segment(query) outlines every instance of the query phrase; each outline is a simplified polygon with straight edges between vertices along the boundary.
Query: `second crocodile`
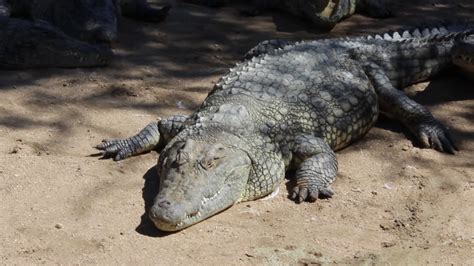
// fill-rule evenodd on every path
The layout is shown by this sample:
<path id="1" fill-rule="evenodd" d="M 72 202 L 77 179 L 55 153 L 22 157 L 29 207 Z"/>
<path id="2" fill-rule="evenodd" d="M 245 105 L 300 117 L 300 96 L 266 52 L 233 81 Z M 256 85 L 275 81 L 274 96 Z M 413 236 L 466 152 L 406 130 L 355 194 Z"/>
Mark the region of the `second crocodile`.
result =
<path id="1" fill-rule="evenodd" d="M 242 13 L 252 16 L 257 15 L 268 9 L 275 9 L 283 11 L 310 21 L 317 27 L 331 29 L 341 20 L 352 15 L 357 12 L 365 14 L 372 17 L 381 18 L 385 18 L 392 15 L 390 0 L 249 0 L 241 2 L 247 3 L 247 8 L 241 9 Z M 185 0 L 187 2 L 215 7 L 226 5 L 233 1 L 227 0 Z"/>
<path id="2" fill-rule="evenodd" d="M 170 6 L 160 8 L 151 6 L 144 0 L 34 0 L 0 0 L 0 69 L 14 69 L 48 67 L 82 67 L 103 66 L 108 64 L 113 56 L 110 48 L 99 43 L 111 43 L 117 39 L 117 20 L 120 14 L 146 21 L 158 22 L 165 18 Z"/>

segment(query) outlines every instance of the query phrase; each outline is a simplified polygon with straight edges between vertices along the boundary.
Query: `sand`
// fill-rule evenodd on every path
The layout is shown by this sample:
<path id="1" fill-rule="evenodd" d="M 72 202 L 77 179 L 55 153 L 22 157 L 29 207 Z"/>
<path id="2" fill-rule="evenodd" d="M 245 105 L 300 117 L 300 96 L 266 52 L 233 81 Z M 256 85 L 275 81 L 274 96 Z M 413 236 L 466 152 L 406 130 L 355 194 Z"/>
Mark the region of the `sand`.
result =
<path id="1" fill-rule="evenodd" d="M 153 120 L 175 114 L 188 114 L 198 107 L 219 77 L 235 64 L 247 50 L 260 41 L 273 38 L 306 39 L 326 36 L 304 21 L 278 12 L 267 12 L 257 17 L 241 17 L 234 7 L 216 9 L 176 3 L 166 21 L 160 24 L 147 24 L 124 19 L 120 26 L 120 41 L 114 48 L 117 55 L 110 67 L 91 69 L 55 69 L 0 72 L 0 264 L 204 264 L 357 264 L 422 265 L 473 265 L 474 261 L 474 95 L 473 82 L 455 71 L 447 72 L 433 80 L 406 89 L 414 99 L 423 104 L 440 120 L 448 126 L 461 151 L 453 156 L 417 147 L 398 122 L 382 118 L 366 137 L 337 153 L 340 171 L 333 187 L 336 193 L 333 198 L 310 203 L 296 204 L 288 199 L 287 184 L 281 184 L 280 193 L 272 200 L 241 203 L 201 223 L 174 234 L 166 234 L 154 228 L 144 213 L 155 195 L 158 180 L 155 167 L 158 155 L 154 152 L 117 162 L 89 156 L 96 151 L 92 147 L 105 138 L 129 136 Z M 397 5 L 396 17 L 382 20 L 356 15 L 338 24 L 329 35 L 359 34 L 439 21 L 450 17 L 473 18 L 474 4 L 467 0 L 453 3 L 422 5 L 407 1 Z"/>

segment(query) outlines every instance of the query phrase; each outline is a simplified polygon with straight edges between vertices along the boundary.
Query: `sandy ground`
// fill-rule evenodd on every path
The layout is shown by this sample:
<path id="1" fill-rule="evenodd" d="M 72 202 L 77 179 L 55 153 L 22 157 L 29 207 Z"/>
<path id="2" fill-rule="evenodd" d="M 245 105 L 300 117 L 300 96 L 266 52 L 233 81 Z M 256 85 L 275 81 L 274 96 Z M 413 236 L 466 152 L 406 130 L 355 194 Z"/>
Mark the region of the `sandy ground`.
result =
<path id="1" fill-rule="evenodd" d="M 271 38 L 315 38 L 321 35 L 305 22 L 276 12 L 269 12 L 254 18 L 241 17 L 234 8 L 212 9 L 179 3 L 172 9 L 166 22 L 156 25 L 124 20 L 114 62 L 107 68 L 91 69 L 15 71 L 0 71 L 0 264 L 194 264 L 381 264 L 406 265 L 437 264 L 474 265 L 474 92 L 472 82 L 453 70 L 428 83 L 420 84 L 409 89 L 414 98 L 425 105 L 449 127 L 462 151 L 453 156 L 415 147 L 398 123 L 384 119 L 362 140 L 338 153 L 340 172 L 333 187 L 337 194 L 331 199 L 297 205 L 288 199 L 286 184 L 282 184 L 280 194 L 272 200 L 241 203 L 218 215 L 178 233 L 166 234 L 156 230 L 146 217 L 145 212 L 156 192 L 157 178 L 154 166 L 159 155 L 151 153 L 117 163 L 88 156 L 96 151 L 91 147 L 106 137 L 124 137 L 134 133 L 150 121 L 173 114 L 189 114 L 199 105 L 218 78 L 241 57 L 244 52 L 260 41 Z M 447 17 L 473 18 L 474 5 L 467 0 L 460 4 L 399 5 L 396 18 L 377 20 L 356 15 L 340 23 L 331 33 L 337 35 L 373 32 L 416 24 L 434 22 Z"/>

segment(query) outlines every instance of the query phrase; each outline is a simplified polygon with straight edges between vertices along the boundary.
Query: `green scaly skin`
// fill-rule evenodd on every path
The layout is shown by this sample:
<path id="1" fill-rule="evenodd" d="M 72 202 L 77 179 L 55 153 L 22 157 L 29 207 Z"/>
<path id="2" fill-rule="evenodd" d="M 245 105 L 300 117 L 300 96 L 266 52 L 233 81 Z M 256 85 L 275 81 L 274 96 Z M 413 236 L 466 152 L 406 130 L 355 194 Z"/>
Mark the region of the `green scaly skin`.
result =
<path id="1" fill-rule="evenodd" d="M 343 148 L 365 135 L 377 119 L 380 111 L 400 121 L 411 130 L 422 146 L 453 154 L 457 150 L 445 127 L 424 108 L 397 89 L 432 77 L 448 66 L 456 65 L 472 70 L 474 38 L 473 28 L 442 27 L 363 37 L 341 38 L 294 43 L 276 40 L 260 43 L 247 54 L 247 60 L 237 65 L 218 81 L 199 109 L 189 116 L 176 116 L 152 123 L 135 136 L 124 140 L 105 140 L 96 147 L 106 156 L 119 160 L 154 149 L 161 151 L 157 168 L 160 176 L 160 188 L 149 214 L 151 219 L 160 230 L 177 231 L 201 221 L 231 206 L 237 202 L 261 198 L 275 191 L 283 180 L 286 171 L 291 168 L 295 169 L 296 185 L 289 196 L 297 202 L 314 201 L 320 197 L 329 197 L 333 195 L 330 185 L 337 175 L 337 164 L 334 151 Z"/>

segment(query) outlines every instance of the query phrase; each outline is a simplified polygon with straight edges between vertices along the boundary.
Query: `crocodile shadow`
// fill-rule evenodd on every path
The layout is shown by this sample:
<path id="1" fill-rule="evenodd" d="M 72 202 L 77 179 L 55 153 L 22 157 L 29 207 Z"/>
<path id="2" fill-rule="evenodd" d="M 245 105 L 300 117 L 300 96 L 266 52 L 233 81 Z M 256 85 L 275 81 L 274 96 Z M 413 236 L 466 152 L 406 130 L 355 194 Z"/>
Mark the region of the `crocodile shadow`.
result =
<path id="1" fill-rule="evenodd" d="M 156 165 L 152 167 L 144 174 L 143 179 L 145 180 L 143 189 L 142 190 L 142 195 L 144 202 L 144 213 L 142 214 L 140 223 L 135 229 L 136 232 L 143 235 L 151 237 L 164 237 L 173 234 L 172 232 L 165 232 L 157 229 L 153 223 L 149 218 L 148 214 L 148 210 L 153 206 L 154 199 L 157 194 L 159 190 L 159 177 L 157 173 Z"/>

